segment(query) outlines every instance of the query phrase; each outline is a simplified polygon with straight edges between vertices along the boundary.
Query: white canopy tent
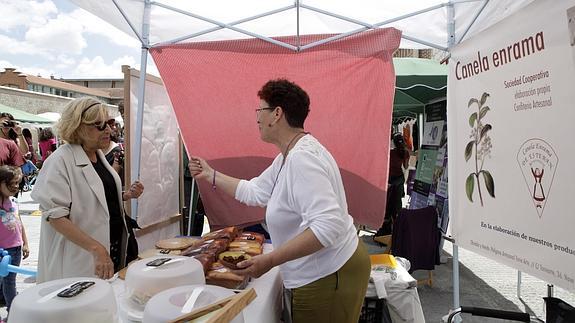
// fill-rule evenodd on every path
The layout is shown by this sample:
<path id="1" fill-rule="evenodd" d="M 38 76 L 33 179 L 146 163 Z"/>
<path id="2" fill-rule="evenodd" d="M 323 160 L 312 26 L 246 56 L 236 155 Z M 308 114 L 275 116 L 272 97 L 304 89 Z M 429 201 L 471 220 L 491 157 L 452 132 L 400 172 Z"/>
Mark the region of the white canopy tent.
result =
<path id="1" fill-rule="evenodd" d="M 104 1 L 70 0 L 81 7 L 127 33 L 139 39 L 142 45 L 141 73 L 138 99 L 145 96 L 144 76 L 146 72 L 148 50 L 155 46 L 185 42 L 223 40 L 255 37 L 295 51 L 300 51 L 367 30 L 382 27 L 393 27 L 402 31 L 402 48 L 431 47 L 446 51 L 452 46 L 492 25 L 528 4 L 534 0 L 451 0 L 447 1 L 431 0 L 416 0 L 412 1 L 392 0 L 387 1 L 369 0 L 348 1 L 338 0 L 294 0 L 248 1 L 215 0 L 202 3 L 173 0 L 154 1 L 150 0 L 108 0 Z M 294 44 L 281 42 L 271 37 L 330 33 L 332 36 L 313 43 L 303 44 L 298 41 Z M 139 161 L 141 141 L 137 140 L 133 147 L 136 157 L 132 180 L 139 178 L 140 170 Z M 144 100 L 139 100 L 136 127 L 136 138 L 141 138 Z M 133 210 L 137 210 L 134 200 Z"/>
<path id="2" fill-rule="evenodd" d="M 158 1 L 144 0 L 70 0 L 79 6 L 140 40 L 142 46 L 140 83 L 138 89 L 138 110 L 136 119 L 134 148 L 136 158 L 131 175 L 132 182 L 140 177 L 140 157 L 146 68 L 148 50 L 155 46 L 185 42 L 223 40 L 255 37 L 295 51 L 300 51 L 367 30 L 383 27 L 393 27 L 402 31 L 402 48 L 413 48 L 430 47 L 447 51 L 453 46 L 496 23 L 532 2 L 534 0 L 409 0 L 359 0 L 355 1 L 333 0 L 269 0 L 265 1 L 249 0 L 242 1 L 226 0 L 213 0 L 200 3 L 195 1 L 162 0 Z M 283 43 L 271 37 L 329 33 L 328 38 L 312 43 Z M 457 248 L 454 244 L 454 306 L 459 308 L 459 298 Z M 131 210 L 137 210 L 137 205 L 133 205 Z"/>

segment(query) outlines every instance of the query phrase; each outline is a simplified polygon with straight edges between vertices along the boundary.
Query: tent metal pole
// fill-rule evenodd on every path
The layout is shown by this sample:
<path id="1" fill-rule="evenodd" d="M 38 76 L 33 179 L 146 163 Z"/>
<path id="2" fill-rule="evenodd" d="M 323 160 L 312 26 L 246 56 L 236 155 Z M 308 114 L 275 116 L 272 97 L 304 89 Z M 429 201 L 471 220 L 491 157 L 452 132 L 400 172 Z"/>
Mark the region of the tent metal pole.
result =
<path id="1" fill-rule="evenodd" d="M 172 39 L 172 40 L 165 41 L 153 44 L 150 46 L 152 47 L 175 44 L 185 40 L 193 38 L 226 28 L 221 26 L 217 26 L 208 29 L 191 34 Z M 235 21 L 227 24 L 234 26 L 246 22 L 269 16 L 289 10 L 294 8 L 294 5 L 284 7 L 280 8 L 267 12 Z"/>
<path id="2" fill-rule="evenodd" d="M 414 42 L 425 45 L 429 47 L 435 48 L 444 51 L 448 51 L 448 48 L 429 42 L 416 38 L 403 34 L 402 34 L 401 38 Z"/>
<path id="3" fill-rule="evenodd" d="M 192 229 L 193 219 L 195 215 L 195 210 L 198 206 L 194 207 L 194 198 L 196 182 L 195 178 L 193 179 L 192 180 L 192 186 L 190 192 L 190 203 L 188 213 L 188 215 L 187 236 L 191 236 Z"/>
<path id="4" fill-rule="evenodd" d="M 452 243 L 452 248 L 453 258 L 452 262 L 453 268 L 452 270 L 453 274 L 453 310 L 460 308 L 460 285 L 459 266 L 459 262 L 458 247 L 455 240 Z M 453 1 L 449 0 L 447 7 L 447 26 L 448 37 L 447 41 L 449 50 L 455 43 L 455 10 Z M 461 322 L 461 318 L 457 316 L 455 322 Z"/>
<path id="5" fill-rule="evenodd" d="M 482 6 L 479 10 L 475 15 L 470 23 L 465 30 L 461 36 L 457 41 L 457 44 L 459 44 L 463 39 L 466 35 L 472 26 L 473 26 L 477 19 L 483 11 L 488 3 L 489 1 L 490 0 L 485 0 L 482 5 Z"/>
<path id="6" fill-rule="evenodd" d="M 138 33 L 133 24 L 129 19 L 128 17 L 122 8 L 118 5 L 117 0 L 112 0 L 117 9 L 123 17 L 126 22 L 127 22 L 129 26 L 140 41 L 142 43 L 144 43 L 144 41 L 141 35 Z"/>
<path id="7" fill-rule="evenodd" d="M 142 28 L 142 45 L 141 54 L 140 73 L 138 85 L 138 91 L 137 95 L 138 99 L 138 107 L 136 117 L 136 122 L 134 146 L 134 151 L 133 170 L 131 173 L 131 182 L 133 182 L 140 179 L 140 164 L 141 154 L 142 134 L 145 99 L 145 87 L 147 64 L 147 58 L 149 46 L 149 34 L 151 5 L 150 0 L 145 0 Z M 138 199 L 131 199 L 131 217 L 137 220 L 138 212 Z"/>
<path id="8" fill-rule="evenodd" d="M 517 298 L 521 300 L 521 286 L 522 276 L 522 272 L 518 270 L 517 273 Z"/>
<path id="9" fill-rule="evenodd" d="M 220 26 L 220 27 L 229 29 L 252 37 L 257 38 L 270 43 L 289 49 L 295 51 L 300 50 L 295 46 L 264 36 L 239 28 L 232 26 L 232 25 L 217 21 L 216 20 L 197 15 L 190 12 L 186 11 L 158 2 L 154 2 L 154 4 L 160 7 L 180 13 L 184 15 L 188 16 Z M 147 0 L 145 1 L 151 1 Z"/>
<path id="10" fill-rule="evenodd" d="M 295 1 L 296 11 L 296 45 L 299 51 L 301 45 L 300 40 L 300 1 L 298 0 Z"/>

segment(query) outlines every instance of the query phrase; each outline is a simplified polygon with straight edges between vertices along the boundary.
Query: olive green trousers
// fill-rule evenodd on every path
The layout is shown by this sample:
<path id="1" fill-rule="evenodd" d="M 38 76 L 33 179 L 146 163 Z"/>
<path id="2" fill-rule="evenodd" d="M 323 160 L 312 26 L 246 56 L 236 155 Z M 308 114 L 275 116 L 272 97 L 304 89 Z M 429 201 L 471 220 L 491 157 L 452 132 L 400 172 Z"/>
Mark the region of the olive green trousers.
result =
<path id="1" fill-rule="evenodd" d="M 366 247 L 360 239 L 356 251 L 348 261 L 336 272 L 304 286 L 291 290 L 291 310 L 293 323 L 357 323 L 359 318 L 369 279 L 371 267 Z"/>

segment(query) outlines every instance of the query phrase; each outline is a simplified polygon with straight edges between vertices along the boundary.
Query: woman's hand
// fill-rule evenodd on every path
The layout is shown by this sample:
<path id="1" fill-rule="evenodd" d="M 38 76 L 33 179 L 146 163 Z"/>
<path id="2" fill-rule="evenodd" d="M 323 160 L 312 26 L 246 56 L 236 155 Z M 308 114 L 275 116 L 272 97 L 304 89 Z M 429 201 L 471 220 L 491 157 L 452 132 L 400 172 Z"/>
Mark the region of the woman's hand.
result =
<path id="1" fill-rule="evenodd" d="M 30 253 L 29 248 L 29 247 L 27 243 L 24 243 L 22 247 L 22 249 L 23 259 L 29 258 L 28 257 Z"/>
<path id="2" fill-rule="evenodd" d="M 271 257 L 268 253 L 263 255 L 255 256 L 247 260 L 245 260 L 237 264 L 237 267 L 242 269 L 232 271 L 236 274 L 256 278 L 262 277 L 261 276 L 266 273 L 274 267 Z"/>
<path id="3" fill-rule="evenodd" d="M 196 180 L 199 179 L 210 180 L 212 179 L 214 170 L 210 166 L 204 159 L 195 156 L 191 156 L 188 167 L 192 175 Z"/>
<path id="4" fill-rule="evenodd" d="M 92 253 L 94 258 L 95 270 L 95 275 L 102 279 L 107 279 L 111 278 L 114 274 L 114 265 L 106 249 L 101 245 L 97 246 Z"/>
<path id="5" fill-rule="evenodd" d="M 144 185 L 139 181 L 136 181 L 131 185 L 129 190 L 124 192 L 122 198 L 125 201 L 132 199 L 137 198 L 143 193 L 144 189 Z"/>

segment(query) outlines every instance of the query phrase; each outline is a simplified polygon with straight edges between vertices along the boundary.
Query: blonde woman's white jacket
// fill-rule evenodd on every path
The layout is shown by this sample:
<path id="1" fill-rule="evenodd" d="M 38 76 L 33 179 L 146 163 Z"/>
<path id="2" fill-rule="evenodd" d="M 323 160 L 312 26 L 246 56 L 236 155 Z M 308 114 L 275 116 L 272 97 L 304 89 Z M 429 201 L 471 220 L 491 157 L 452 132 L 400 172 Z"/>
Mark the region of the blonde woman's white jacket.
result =
<path id="1" fill-rule="evenodd" d="M 110 246 L 109 214 L 103 184 L 82 147 L 74 144 L 67 144 L 60 147 L 47 158 L 42 167 L 32 193 L 32 197 L 40 206 L 42 213 L 37 279 L 37 283 L 58 279 L 72 277 L 95 277 L 94 268 L 94 259 L 91 253 L 83 249 L 60 234 L 47 222 L 51 218 L 67 217 L 81 230 L 99 242 L 108 250 Z M 98 156 L 108 170 L 113 176 L 116 183 L 120 208 L 122 206 L 122 191 L 120 178 L 107 162 L 103 153 L 98 149 Z M 123 251 L 121 259 L 125 259 L 127 244 L 127 228 L 124 220 L 124 232 L 121 245 Z"/>

